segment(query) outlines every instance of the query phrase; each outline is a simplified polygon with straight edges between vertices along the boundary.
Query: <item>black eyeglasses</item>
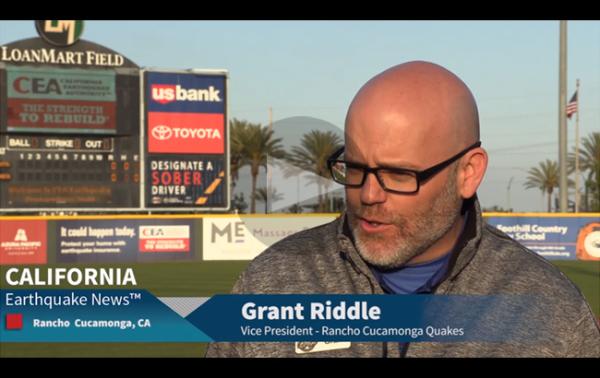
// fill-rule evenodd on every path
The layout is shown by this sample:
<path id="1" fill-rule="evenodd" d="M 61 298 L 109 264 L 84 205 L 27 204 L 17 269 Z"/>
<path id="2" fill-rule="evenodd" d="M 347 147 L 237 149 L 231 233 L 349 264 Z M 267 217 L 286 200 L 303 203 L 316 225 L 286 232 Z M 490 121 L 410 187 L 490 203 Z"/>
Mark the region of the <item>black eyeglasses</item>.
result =
<path id="1" fill-rule="evenodd" d="M 401 194 L 412 194 L 418 192 L 422 183 L 426 181 L 460 158 L 474 148 L 480 147 L 482 142 L 478 141 L 447 160 L 421 171 L 401 168 L 396 168 L 384 166 L 372 168 L 362 164 L 342 160 L 338 160 L 344 151 L 344 147 L 342 147 L 333 154 L 327 161 L 328 167 L 334 181 L 347 187 L 356 188 L 362 187 L 366 179 L 368 173 L 373 173 L 384 190 L 389 192 Z"/>

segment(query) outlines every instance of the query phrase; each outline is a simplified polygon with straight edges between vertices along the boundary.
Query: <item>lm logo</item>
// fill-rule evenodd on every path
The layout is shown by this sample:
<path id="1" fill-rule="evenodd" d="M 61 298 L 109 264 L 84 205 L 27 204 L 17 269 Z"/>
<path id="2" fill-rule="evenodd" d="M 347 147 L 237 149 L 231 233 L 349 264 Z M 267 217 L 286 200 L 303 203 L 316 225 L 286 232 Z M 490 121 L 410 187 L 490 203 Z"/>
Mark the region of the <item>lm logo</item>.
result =
<path id="1" fill-rule="evenodd" d="M 72 45 L 78 41 L 83 31 L 83 20 L 37 20 L 35 23 L 39 35 L 47 42 L 53 45 L 61 47 L 66 47 Z"/>

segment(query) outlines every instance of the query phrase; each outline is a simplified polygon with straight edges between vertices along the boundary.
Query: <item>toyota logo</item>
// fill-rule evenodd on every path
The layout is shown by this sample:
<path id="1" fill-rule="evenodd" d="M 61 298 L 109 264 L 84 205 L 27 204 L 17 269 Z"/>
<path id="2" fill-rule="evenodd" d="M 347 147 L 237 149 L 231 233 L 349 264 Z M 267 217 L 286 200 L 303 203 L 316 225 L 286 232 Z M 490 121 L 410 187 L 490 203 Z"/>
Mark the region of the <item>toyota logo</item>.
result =
<path id="1" fill-rule="evenodd" d="M 172 131 L 170 127 L 166 125 L 157 125 L 152 128 L 151 133 L 154 138 L 158 140 L 166 140 L 170 139 L 172 135 Z"/>

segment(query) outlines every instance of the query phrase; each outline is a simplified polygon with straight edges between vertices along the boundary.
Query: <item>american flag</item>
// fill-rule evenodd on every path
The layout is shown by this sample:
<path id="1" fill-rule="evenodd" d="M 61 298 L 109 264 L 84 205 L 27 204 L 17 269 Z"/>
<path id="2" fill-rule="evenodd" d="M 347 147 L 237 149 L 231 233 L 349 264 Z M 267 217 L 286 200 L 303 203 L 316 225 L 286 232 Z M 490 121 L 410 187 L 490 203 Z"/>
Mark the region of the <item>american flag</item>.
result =
<path id="1" fill-rule="evenodd" d="M 576 90 L 566 107 L 566 114 L 569 119 L 570 119 L 573 114 L 577 112 L 578 108 L 577 97 L 578 94 Z"/>

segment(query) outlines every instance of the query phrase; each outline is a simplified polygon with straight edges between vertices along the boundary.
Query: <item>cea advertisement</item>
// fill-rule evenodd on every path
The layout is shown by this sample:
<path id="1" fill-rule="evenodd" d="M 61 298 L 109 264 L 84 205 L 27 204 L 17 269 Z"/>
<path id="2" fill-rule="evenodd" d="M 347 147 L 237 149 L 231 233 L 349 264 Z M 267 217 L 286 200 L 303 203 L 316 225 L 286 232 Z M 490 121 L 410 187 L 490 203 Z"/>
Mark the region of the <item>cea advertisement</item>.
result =
<path id="1" fill-rule="evenodd" d="M 7 66 L 8 132 L 63 133 L 75 133 L 114 134 L 116 130 L 116 107 L 115 72 L 107 70 L 91 70 L 51 68 L 19 67 Z"/>
<path id="2" fill-rule="evenodd" d="M 56 222 L 56 244 L 57 262 L 65 263 L 72 262 L 143 262 L 173 260 L 191 260 L 194 256 L 194 248 L 195 238 L 192 221 L 186 220 L 138 220 L 68 220 Z"/>
<path id="3" fill-rule="evenodd" d="M 186 219 L 118 219 L 114 220 L 81 219 L 77 220 L 0 220 L 0 266 L 57 263 L 113 263 L 193 260 L 196 256 L 198 231 L 194 229 L 195 221 Z"/>

